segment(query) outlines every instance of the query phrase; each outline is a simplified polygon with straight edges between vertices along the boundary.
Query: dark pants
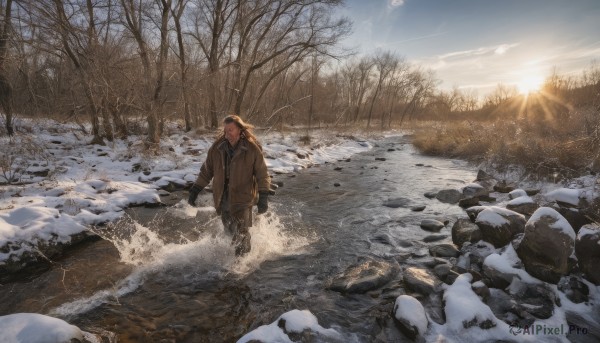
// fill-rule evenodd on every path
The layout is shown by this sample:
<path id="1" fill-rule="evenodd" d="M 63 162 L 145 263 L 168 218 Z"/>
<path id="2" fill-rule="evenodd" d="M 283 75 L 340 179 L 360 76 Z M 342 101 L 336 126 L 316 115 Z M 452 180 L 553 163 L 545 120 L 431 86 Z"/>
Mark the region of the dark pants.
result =
<path id="1" fill-rule="evenodd" d="M 252 226 L 252 208 L 250 207 L 243 209 L 237 209 L 233 213 L 231 210 L 225 195 L 222 202 L 222 210 L 221 217 L 225 232 L 232 236 L 232 240 L 231 244 L 235 246 L 235 252 L 236 256 L 241 256 L 247 254 L 251 249 L 251 236 L 248 229 Z"/>

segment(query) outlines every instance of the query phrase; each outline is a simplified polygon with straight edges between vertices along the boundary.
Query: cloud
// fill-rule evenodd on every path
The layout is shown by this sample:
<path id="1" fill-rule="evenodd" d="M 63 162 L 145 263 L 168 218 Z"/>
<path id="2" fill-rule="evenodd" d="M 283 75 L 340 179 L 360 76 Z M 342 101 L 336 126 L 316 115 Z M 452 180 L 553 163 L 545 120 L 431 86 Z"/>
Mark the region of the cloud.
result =
<path id="1" fill-rule="evenodd" d="M 405 1 L 406 0 L 388 0 L 388 7 L 393 8 L 398 7 L 404 5 Z"/>
<path id="2" fill-rule="evenodd" d="M 466 50 L 453 52 L 448 53 L 437 56 L 437 58 L 442 60 L 449 59 L 453 59 L 469 57 L 475 56 L 490 55 L 502 55 L 506 53 L 510 49 L 519 45 L 519 43 L 514 43 L 510 44 L 503 44 L 495 46 L 486 47 L 482 47 L 475 49 Z"/>

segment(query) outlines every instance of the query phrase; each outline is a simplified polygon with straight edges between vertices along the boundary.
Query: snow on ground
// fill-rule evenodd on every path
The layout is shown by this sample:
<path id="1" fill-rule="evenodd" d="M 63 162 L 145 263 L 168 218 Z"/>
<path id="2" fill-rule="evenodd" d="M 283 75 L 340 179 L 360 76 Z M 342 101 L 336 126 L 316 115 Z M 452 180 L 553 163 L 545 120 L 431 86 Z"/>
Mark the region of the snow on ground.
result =
<path id="1" fill-rule="evenodd" d="M 38 150 L 31 152 L 33 160 L 24 165 L 24 159 L 18 159 L 13 166 L 18 173 L 20 167 L 27 172 L 20 174 L 23 185 L 0 186 L 0 247 L 6 247 L 0 255 L 0 266 L 10 258 L 16 260 L 26 251 L 31 251 L 38 244 L 48 242 L 68 243 L 72 235 L 86 230 L 87 226 L 102 224 L 120 218 L 128 206 L 161 202 L 157 189 L 171 186 L 181 189 L 195 180 L 208 149 L 214 139 L 214 134 L 201 136 L 191 133 L 185 134 L 181 131 L 164 137 L 161 142 L 161 154 L 153 155 L 145 151 L 142 144 L 144 137 L 132 136 L 126 140 L 110 142 L 105 146 L 84 144 L 89 138 L 70 126 L 51 121 L 30 122 L 33 137 L 22 137 L 23 142 L 35 141 L 46 153 L 42 159 Z M 263 145 L 269 170 L 273 173 L 289 173 L 305 168 L 343 159 L 372 147 L 367 141 L 336 136 L 328 132 L 316 131 L 311 136 L 311 146 L 299 142 L 303 134 L 289 133 L 278 133 L 256 134 Z M 10 156 L 12 147 L 18 146 L 14 153 L 23 153 L 23 144 L 5 144 L 9 147 L 4 156 Z M 45 171 L 49 176 L 37 176 L 32 173 Z M 1 175 L 0 183 L 7 180 Z"/>

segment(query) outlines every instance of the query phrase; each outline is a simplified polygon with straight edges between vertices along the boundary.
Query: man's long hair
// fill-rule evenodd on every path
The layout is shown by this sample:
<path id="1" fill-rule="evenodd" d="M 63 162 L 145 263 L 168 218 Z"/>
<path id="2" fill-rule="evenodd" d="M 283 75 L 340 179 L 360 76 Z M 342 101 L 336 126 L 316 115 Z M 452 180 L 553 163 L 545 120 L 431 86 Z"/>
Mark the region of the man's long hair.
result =
<path id="1" fill-rule="evenodd" d="M 257 145 L 262 152 L 262 147 L 252 130 L 254 129 L 254 126 L 250 124 L 245 122 L 238 116 L 233 114 L 226 116 L 223 120 L 223 124 L 235 123 L 237 127 L 241 130 L 240 139 L 244 139 Z M 217 137 L 216 141 L 219 142 L 225 139 L 225 133 L 224 128 Z"/>

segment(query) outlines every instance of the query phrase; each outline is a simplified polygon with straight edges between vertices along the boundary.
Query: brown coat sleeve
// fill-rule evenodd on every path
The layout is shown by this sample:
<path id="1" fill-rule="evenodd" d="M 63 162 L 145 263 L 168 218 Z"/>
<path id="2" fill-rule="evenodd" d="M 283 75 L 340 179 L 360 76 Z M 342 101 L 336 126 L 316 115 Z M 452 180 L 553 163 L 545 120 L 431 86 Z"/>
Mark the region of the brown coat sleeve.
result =
<path id="1" fill-rule="evenodd" d="M 266 162 L 261 150 L 258 146 L 255 146 L 255 153 L 256 151 L 255 157 L 253 169 L 254 169 L 254 173 L 258 186 L 258 192 L 268 192 L 270 188 L 270 178 L 267 167 Z"/>
<path id="2" fill-rule="evenodd" d="M 215 147 L 213 144 L 209 150 L 207 154 L 207 158 L 201 167 L 200 172 L 195 183 L 197 185 L 203 188 L 207 186 L 213 178 L 214 174 L 214 163 L 218 163 L 218 161 L 215 161 Z"/>

